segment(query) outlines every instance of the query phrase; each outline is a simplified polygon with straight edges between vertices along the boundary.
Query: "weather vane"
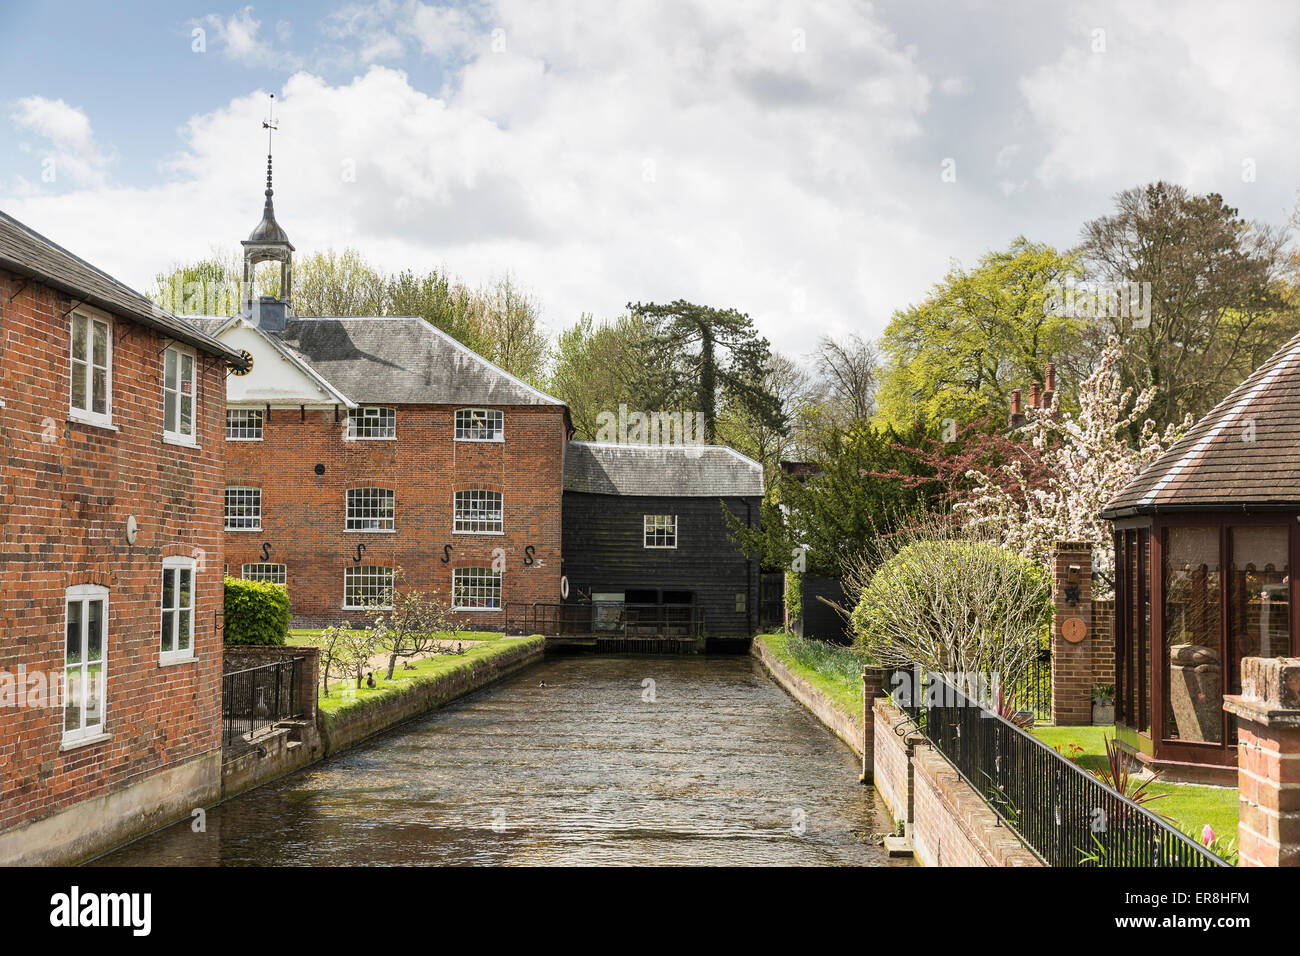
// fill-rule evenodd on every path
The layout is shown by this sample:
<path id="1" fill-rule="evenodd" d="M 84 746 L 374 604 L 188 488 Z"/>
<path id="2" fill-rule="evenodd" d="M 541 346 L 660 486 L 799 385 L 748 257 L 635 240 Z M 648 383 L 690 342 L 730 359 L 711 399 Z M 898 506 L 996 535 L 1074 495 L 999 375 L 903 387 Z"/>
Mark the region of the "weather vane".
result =
<path id="1" fill-rule="evenodd" d="M 271 141 L 272 131 L 278 130 L 278 126 L 274 125 L 274 94 L 270 93 L 270 103 L 268 113 L 268 118 L 262 122 L 262 127 L 268 131 L 268 155 L 271 151 Z"/>

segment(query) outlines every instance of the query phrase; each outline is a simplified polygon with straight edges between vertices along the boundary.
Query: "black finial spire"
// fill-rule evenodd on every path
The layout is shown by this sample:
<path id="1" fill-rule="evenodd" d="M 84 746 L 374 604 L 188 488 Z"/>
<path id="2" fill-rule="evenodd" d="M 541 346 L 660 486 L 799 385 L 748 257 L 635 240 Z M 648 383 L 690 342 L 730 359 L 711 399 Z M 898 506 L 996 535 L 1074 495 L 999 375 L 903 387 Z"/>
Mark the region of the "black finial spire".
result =
<path id="1" fill-rule="evenodd" d="M 270 104 L 267 118 L 262 121 L 262 127 L 268 131 L 268 153 L 264 210 L 262 220 L 248 239 L 253 242 L 279 242 L 288 243 L 288 237 L 276 221 L 273 200 L 272 132 L 278 130 L 274 115 L 274 94 L 270 94 Z"/>

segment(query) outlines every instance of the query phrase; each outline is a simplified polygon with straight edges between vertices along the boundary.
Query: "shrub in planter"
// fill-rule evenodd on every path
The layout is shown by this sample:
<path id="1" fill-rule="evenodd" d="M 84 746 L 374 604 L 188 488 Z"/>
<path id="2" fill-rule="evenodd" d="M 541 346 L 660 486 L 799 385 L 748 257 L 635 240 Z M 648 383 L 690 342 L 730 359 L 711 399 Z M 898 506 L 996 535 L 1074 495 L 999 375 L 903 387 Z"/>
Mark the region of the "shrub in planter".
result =
<path id="1" fill-rule="evenodd" d="M 224 582 L 224 643 L 236 645 L 284 645 L 287 639 L 291 614 L 289 597 L 285 586 L 266 582 L 257 582 L 227 577 Z"/>

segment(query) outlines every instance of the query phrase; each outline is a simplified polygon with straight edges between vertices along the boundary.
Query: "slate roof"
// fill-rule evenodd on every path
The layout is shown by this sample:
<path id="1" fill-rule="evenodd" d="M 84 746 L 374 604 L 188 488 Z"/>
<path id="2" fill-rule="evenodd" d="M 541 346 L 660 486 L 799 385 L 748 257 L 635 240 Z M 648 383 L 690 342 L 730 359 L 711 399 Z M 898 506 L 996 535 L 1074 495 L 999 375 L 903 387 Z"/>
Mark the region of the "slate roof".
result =
<path id="1" fill-rule="evenodd" d="M 1266 361 L 1155 462 L 1132 481 L 1101 511 L 1104 519 L 1159 512 L 1229 510 L 1300 510 L 1300 335 L 1296 336 Z"/>
<path id="2" fill-rule="evenodd" d="M 27 277 L 72 296 L 74 300 L 98 307 L 115 315 L 136 321 L 167 336 L 221 357 L 241 368 L 246 364 L 243 357 L 191 323 L 164 310 L 147 298 L 0 210 L 0 268 Z"/>
<path id="3" fill-rule="evenodd" d="M 584 442 L 570 442 L 567 446 L 564 470 L 564 490 L 593 494 L 668 497 L 761 497 L 763 493 L 763 474 L 761 465 L 728 447 L 708 445 L 646 445 Z"/>

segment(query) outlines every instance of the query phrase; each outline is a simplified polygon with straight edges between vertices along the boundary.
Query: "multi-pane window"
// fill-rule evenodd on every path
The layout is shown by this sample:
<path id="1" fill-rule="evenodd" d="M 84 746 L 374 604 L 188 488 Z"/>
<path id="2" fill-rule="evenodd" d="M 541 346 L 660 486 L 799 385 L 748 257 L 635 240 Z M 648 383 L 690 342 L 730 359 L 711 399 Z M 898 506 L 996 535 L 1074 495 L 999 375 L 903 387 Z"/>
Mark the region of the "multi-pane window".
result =
<path id="1" fill-rule="evenodd" d="M 346 530 L 357 531 L 394 530 L 395 495 L 393 490 L 377 488 L 349 489 L 346 493 Z"/>
<path id="2" fill-rule="evenodd" d="M 111 329 L 109 323 L 76 311 L 72 316 L 71 335 L 71 409 L 85 417 L 107 425 L 111 419 Z"/>
<path id="3" fill-rule="evenodd" d="M 498 533 L 503 531 L 503 498 L 501 492 L 482 490 L 467 490 L 454 492 L 454 532 Z"/>
<path id="4" fill-rule="evenodd" d="M 244 563 L 241 568 L 241 578 L 250 581 L 267 582 L 282 585 L 287 585 L 287 568 L 286 564 L 266 563 Z"/>
<path id="5" fill-rule="evenodd" d="M 188 442 L 194 441 L 195 359 L 193 353 L 176 347 L 169 347 L 164 353 L 164 432 L 167 437 Z"/>
<path id="6" fill-rule="evenodd" d="M 192 558 L 176 557 L 164 559 L 162 571 L 161 619 L 160 632 L 160 660 L 164 662 L 171 660 L 186 659 L 193 656 L 195 562 Z"/>
<path id="7" fill-rule="evenodd" d="M 263 434 L 264 412 L 259 409 L 228 408 L 226 412 L 226 440 L 263 440 Z"/>
<path id="8" fill-rule="evenodd" d="M 468 567 L 453 569 L 453 606 L 459 610 L 497 610 L 501 608 L 502 585 L 502 574 L 489 567 Z"/>
<path id="9" fill-rule="evenodd" d="M 503 441 L 503 412 L 499 410 L 483 409 L 460 409 L 455 412 L 455 424 L 454 439 L 460 441 Z"/>
<path id="10" fill-rule="evenodd" d="M 94 737 L 104 732 L 106 692 L 106 666 L 108 589 L 95 585 L 78 585 L 67 590 L 64 686 L 64 725 L 63 738 L 65 742 Z"/>
<path id="11" fill-rule="evenodd" d="M 226 487 L 225 492 L 225 530 L 261 530 L 261 488 L 241 487 Z"/>
<path id="12" fill-rule="evenodd" d="M 395 439 L 395 409 L 380 407 L 359 407 L 349 414 L 347 437 L 354 439 Z"/>
<path id="13" fill-rule="evenodd" d="M 677 548 L 677 523 L 675 515 L 644 515 L 644 548 Z"/>
<path id="14" fill-rule="evenodd" d="M 364 565 L 357 565 L 344 568 L 344 609 L 391 608 L 393 603 L 394 575 L 393 569 L 388 567 Z"/>

